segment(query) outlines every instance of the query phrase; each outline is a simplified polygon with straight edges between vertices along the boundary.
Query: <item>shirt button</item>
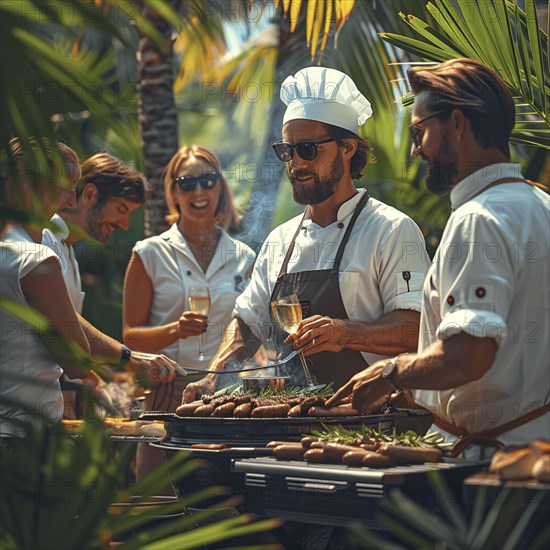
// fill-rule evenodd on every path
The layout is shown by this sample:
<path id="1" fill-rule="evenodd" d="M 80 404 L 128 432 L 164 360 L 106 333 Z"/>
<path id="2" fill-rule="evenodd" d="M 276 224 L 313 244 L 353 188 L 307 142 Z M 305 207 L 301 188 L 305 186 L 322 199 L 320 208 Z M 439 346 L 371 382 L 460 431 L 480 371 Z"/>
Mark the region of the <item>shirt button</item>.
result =
<path id="1" fill-rule="evenodd" d="M 338 222 L 338 228 L 340 228 L 340 229 L 344 227 L 344 223 L 340 222 L 339 224 Z"/>
<path id="2" fill-rule="evenodd" d="M 453 305 L 455 301 L 453 296 L 451 295 L 449 295 L 446 301 L 447 301 L 447 304 L 451 306 Z"/>
<path id="3" fill-rule="evenodd" d="M 485 297 L 486 293 L 486 290 L 482 287 L 478 287 L 475 292 L 476 296 L 481 299 L 481 298 Z"/>
<path id="4" fill-rule="evenodd" d="M 186 276 L 191 276 L 192 274 L 193 273 L 189 270 L 187 270 L 186 274 L 188 275 Z"/>

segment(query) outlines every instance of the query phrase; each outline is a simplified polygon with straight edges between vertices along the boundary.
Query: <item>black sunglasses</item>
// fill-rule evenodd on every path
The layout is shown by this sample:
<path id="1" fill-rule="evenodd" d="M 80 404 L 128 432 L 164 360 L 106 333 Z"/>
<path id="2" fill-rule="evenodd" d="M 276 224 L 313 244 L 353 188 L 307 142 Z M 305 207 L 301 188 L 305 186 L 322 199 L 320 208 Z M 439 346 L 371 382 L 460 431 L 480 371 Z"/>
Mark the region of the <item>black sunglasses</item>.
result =
<path id="1" fill-rule="evenodd" d="M 183 176 L 175 178 L 175 182 L 182 191 L 190 192 L 195 190 L 198 182 L 203 189 L 208 190 L 212 189 L 215 187 L 221 176 L 219 172 L 215 172 L 211 173 L 206 173 L 199 176 Z"/>
<path id="2" fill-rule="evenodd" d="M 304 141 L 292 144 L 281 141 L 275 142 L 272 146 L 277 156 L 282 162 L 289 162 L 293 157 L 295 149 L 297 153 L 303 160 L 312 161 L 318 156 L 318 145 L 335 141 L 334 137 L 316 141 Z"/>
<path id="3" fill-rule="evenodd" d="M 419 137 L 415 129 L 415 126 L 419 125 L 430 119 L 440 115 L 453 109 L 450 108 L 446 108 L 437 111 L 427 116 L 422 119 L 415 122 L 409 125 L 409 129 L 411 138 L 416 148 L 420 148 L 421 144 L 419 140 Z"/>

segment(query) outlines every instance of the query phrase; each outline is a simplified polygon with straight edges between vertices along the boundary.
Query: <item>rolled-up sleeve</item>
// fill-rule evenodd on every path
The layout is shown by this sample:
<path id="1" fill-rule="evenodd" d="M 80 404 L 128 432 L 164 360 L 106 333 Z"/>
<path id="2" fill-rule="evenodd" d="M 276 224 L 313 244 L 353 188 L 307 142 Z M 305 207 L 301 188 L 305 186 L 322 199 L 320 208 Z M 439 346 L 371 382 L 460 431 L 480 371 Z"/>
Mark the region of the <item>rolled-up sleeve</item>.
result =
<path id="1" fill-rule="evenodd" d="M 438 250 L 437 267 L 441 284 L 440 293 L 440 312 L 441 322 L 437 328 L 436 335 L 438 339 L 445 340 L 461 332 L 480 338 L 492 338 L 500 348 L 508 333 L 506 321 L 514 293 L 515 279 L 514 264 L 510 249 L 504 236 L 500 234 L 497 222 L 477 213 L 469 213 L 448 225 L 444 249 Z"/>
<path id="2" fill-rule="evenodd" d="M 430 261 L 426 251 L 424 238 L 417 225 L 408 218 L 403 218 L 395 223 L 385 239 L 381 244 L 380 251 L 381 256 L 379 262 L 380 268 L 379 287 L 384 306 L 384 315 L 398 309 L 421 310 L 422 289 L 425 278 L 430 265 Z"/>

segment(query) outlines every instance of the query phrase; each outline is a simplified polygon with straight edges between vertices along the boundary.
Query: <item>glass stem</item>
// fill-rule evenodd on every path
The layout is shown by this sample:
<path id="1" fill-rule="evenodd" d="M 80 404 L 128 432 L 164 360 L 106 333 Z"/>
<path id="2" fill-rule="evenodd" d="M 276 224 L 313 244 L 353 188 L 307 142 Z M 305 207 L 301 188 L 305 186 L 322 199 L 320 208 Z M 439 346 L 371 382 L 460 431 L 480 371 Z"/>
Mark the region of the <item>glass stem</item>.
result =
<path id="1" fill-rule="evenodd" d="M 201 333 L 200 337 L 199 352 L 199 356 L 202 357 L 204 356 L 204 343 L 203 336 L 204 338 L 204 333 Z"/>
<path id="2" fill-rule="evenodd" d="M 310 373 L 304 356 L 303 357 L 303 352 L 299 352 L 299 356 L 305 376 L 306 380 L 308 386 L 314 386 L 313 381 Z"/>

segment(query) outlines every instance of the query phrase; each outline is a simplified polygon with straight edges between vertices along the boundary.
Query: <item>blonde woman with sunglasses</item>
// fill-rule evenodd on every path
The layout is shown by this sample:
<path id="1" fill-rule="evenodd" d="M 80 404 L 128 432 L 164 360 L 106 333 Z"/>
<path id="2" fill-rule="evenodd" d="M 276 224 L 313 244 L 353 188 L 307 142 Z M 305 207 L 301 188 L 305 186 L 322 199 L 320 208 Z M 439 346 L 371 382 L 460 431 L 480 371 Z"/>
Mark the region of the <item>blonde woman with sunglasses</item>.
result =
<path id="1" fill-rule="evenodd" d="M 238 228 L 239 216 L 219 160 L 213 152 L 200 145 L 183 146 L 169 162 L 164 175 L 165 196 L 169 209 L 168 221 L 173 223 L 169 231 L 136 243 L 127 271 L 124 286 L 123 322 L 125 343 L 133 349 L 145 352 L 163 352 L 185 368 L 207 368 L 211 358 L 219 347 L 237 297 L 243 289 L 255 259 L 255 254 L 248 246 L 232 238 L 227 232 Z M 180 402 L 185 382 L 177 379 L 170 392 L 160 387 L 148 396 L 146 404 L 147 409 L 173 411 Z M 209 289 L 211 306 L 207 316 L 191 309 L 189 299 L 192 288 Z M 200 337 L 204 343 L 204 357 L 199 358 Z M 138 477 L 143 463 L 138 450 Z"/>

